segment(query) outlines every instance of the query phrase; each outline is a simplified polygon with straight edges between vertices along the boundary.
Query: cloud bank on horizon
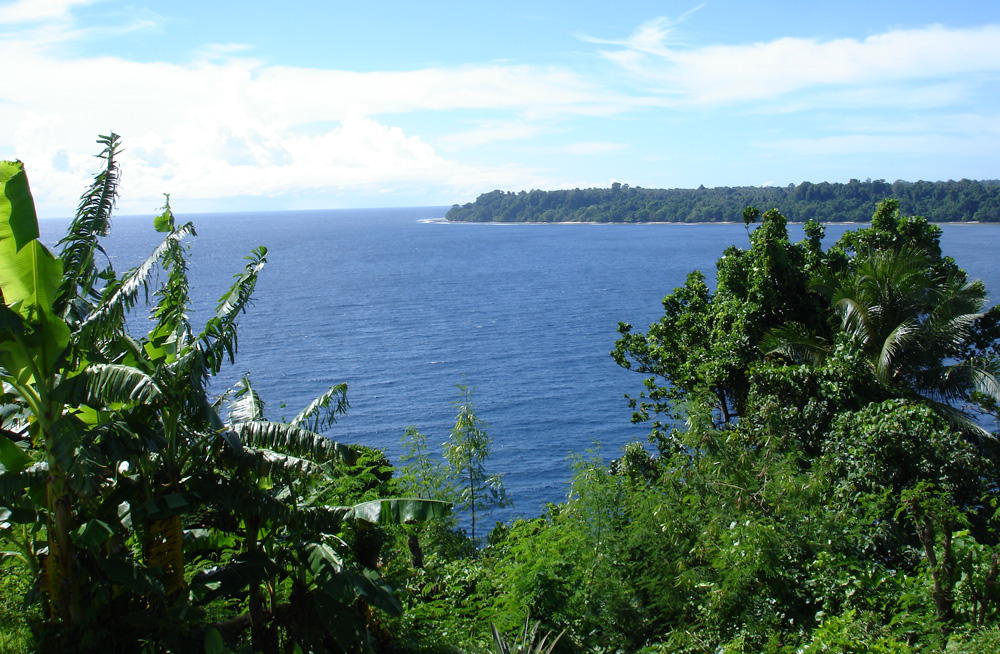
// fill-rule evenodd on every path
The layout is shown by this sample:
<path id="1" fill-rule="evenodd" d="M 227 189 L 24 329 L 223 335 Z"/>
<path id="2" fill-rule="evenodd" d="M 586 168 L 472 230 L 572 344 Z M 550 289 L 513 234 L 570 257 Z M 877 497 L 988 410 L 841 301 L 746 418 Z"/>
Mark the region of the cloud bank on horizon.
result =
<path id="1" fill-rule="evenodd" d="M 850 178 L 919 179 L 997 178 L 1000 144 L 997 96 L 1000 77 L 1000 11 L 985 3 L 976 18 L 948 23 L 948 16 L 914 25 L 820 25 L 807 34 L 802 23 L 772 26 L 760 37 L 722 25 L 710 3 L 682 9 L 674 16 L 600 18 L 608 7 L 579 5 L 576 14 L 512 14 L 510 22 L 496 24 L 499 57 L 472 53 L 465 59 L 419 48 L 441 36 L 424 32 L 424 41 L 393 43 L 372 14 L 366 36 L 394 63 L 377 67 L 302 62 L 312 46 L 320 53 L 326 46 L 309 38 L 247 31 L 244 42 L 195 42 L 181 1 L 173 17 L 137 11 L 113 0 L 22 0 L 0 4 L 0 49 L 6 80 L 0 92 L 0 157 L 24 160 L 41 215 L 68 216 L 95 170 L 95 137 L 112 129 L 124 137 L 121 212 L 151 213 L 168 191 L 182 211 L 452 204 L 467 201 L 488 190 L 604 186 L 615 180 L 648 187 L 785 184 L 803 181 L 846 181 Z M 283 38 L 295 44 L 297 56 L 282 57 Z M 186 45 L 174 51 L 156 45 L 179 41 Z M 904 16 L 907 5 L 889 2 Z"/>

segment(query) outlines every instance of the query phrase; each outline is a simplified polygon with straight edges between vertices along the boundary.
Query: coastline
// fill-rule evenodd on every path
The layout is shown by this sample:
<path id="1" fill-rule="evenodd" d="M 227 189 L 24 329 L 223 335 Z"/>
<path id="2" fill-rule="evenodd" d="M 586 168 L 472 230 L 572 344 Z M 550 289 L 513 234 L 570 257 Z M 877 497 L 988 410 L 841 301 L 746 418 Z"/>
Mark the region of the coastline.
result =
<path id="1" fill-rule="evenodd" d="M 709 221 L 691 222 L 669 221 L 619 222 L 575 221 L 554 221 L 550 222 L 530 221 L 453 221 L 443 217 L 442 219 L 426 221 L 442 224 L 517 225 L 574 225 L 619 226 L 658 225 L 693 226 L 702 225 L 739 225 L 739 221 Z M 1000 225 L 999 223 L 976 221 L 929 221 L 934 225 Z M 869 225 L 870 221 L 863 222 L 857 221 L 834 221 L 832 222 L 821 222 L 820 225 Z M 804 225 L 806 222 L 796 221 L 786 221 L 790 225 Z"/>

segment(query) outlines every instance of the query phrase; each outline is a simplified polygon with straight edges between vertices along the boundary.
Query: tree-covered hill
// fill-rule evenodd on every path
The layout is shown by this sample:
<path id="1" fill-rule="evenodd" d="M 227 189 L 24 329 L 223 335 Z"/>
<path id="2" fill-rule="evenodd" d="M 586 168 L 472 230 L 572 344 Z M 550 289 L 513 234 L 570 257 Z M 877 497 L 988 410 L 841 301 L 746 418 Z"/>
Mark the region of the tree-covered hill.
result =
<path id="1" fill-rule="evenodd" d="M 613 187 L 547 191 L 538 190 L 511 192 L 496 190 L 479 196 L 475 202 L 453 206 L 447 215 L 448 220 L 466 222 L 598 222 L 621 223 L 659 222 L 716 222 L 739 221 L 744 208 L 751 205 L 764 209 L 776 208 L 792 222 L 804 222 L 811 219 L 823 222 L 866 222 L 870 217 L 872 206 L 889 197 L 897 198 L 903 214 L 933 217 L 934 222 L 1000 222 L 1000 180 L 981 181 L 913 182 L 851 179 L 847 184 L 806 182 L 785 187 L 726 187 L 687 189 L 650 189 L 615 183 Z"/>

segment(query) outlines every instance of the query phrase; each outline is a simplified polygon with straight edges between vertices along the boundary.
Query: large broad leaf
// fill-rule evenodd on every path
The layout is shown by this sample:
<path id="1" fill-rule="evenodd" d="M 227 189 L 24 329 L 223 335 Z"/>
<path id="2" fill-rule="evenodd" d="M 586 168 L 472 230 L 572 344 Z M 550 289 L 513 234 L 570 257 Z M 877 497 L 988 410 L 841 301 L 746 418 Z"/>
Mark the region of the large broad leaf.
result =
<path id="1" fill-rule="evenodd" d="M 253 447 L 287 453 L 298 457 L 307 458 L 318 463 L 329 461 L 343 461 L 350 465 L 357 460 L 357 452 L 352 448 L 305 429 L 282 423 L 258 421 L 233 424 L 233 429 L 244 443 Z"/>
<path id="2" fill-rule="evenodd" d="M 227 564 L 197 573 L 192 580 L 191 585 L 199 604 L 205 604 L 221 596 L 236 596 L 243 592 L 249 585 L 262 583 L 281 573 L 283 569 L 263 552 L 258 550 L 242 553 Z"/>
<path id="3" fill-rule="evenodd" d="M 82 525 L 71 533 L 73 541 L 78 547 L 88 548 L 97 547 L 105 542 L 114 535 L 114 530 L 106 523 L 100 520 L 92 519 Z"/>
<path id="4" fill-rule="evenodd" d="M 263 403 L 259 396 L 253 387 L 248 376 L 244 375 L 235 388 L 228 406 L 229 421 L 233 424 L 264 420 Z"/>
<path id="5" fill-rule="evenodd" d="M 21 162 L 0 162 L 0 284 L 6 304 L 10 306 L 19 306 L 21 315 L 28 317 L 34 306 L 46 311 L 50 310 L 62 275 L 62 265 L 38 240 L 37 219 L 26 176 Z"/>
<path id="6" fill-rule="evenodd" d="M 14 239 L 2 239 L 0 243 L 0 285 L 6 303 L 27 318 L 33 317 L 37 311 L 50 312 L 57 287 L 62 275 L 62 264 L 37 240 L 31 241 L 21 248 L 17 250 Z"/>
<path id="7" fill-rule="evenodd" d="M 0 166 L 0 240 L 13 239 L 16 251 L 20 250 L 29 242 L 35 240 L 39 237 L 36 212 L 26 176 L 21 162 L 1 161 Z"/>
<path id="8" fill-rule="evenodd" d="M 355 519 L 382 525 L 421 522 L 447 515 L 451 508 L 451 503 L 442 501 L 406 498 L 399 499 L 386 499 L 370 501 L 353 506 L 349 516 Z"/>
<path id="9" fill-rule="evenodd" d="M 38 230 L 34 207 L 22 165 L 18 162 L 0 162 L 0 288 L 6 305 L 27 320 L 32 337 L 15 346 L 9 343 L 4 346 L 6 354 L 2 366 L 20 383 L 31 383 L 34 373 L 26 370 L 33 367 L 44 376 L 53 372 L 56 361 L 68 344 L 71 331 L 62 319 L 51 314 L 56 292 L 62 276 L 62 264 L 37 240 Z"/>
<path id="10" fill-rule="evenodd" d="M 97 408 L 118 404 L 132 403 L 149 404 L 157 402 L 162 396 L 162 392 L 152 377 L 133 367 L 119 364 L 95 364 L 88 367 L 81 373 L 63 381 L 58 388 L 61 398 L 68 404 L 84 404 Z"/>
<path id="11" fill-rule="evenodd" d="M 8 471 L 6 472 L 18 473 L 25 469 L 32 463 L 32 459 L 27 453 L 8 438 L 0 433 L 0 472 Z"/>

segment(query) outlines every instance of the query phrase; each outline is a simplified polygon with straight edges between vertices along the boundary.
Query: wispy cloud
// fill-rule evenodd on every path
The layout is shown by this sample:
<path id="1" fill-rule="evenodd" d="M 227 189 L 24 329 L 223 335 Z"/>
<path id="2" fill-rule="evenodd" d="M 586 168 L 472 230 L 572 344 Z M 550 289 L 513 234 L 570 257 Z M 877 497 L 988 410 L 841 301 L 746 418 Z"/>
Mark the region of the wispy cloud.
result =
<path id="1" fill-rule="evenodd" d="M 994 154 L 1000 146 L 1000 137 L 986 138 L 955 134 L 882 134 L 862 133 L 813 138 L 796 138 L 780 139 L 758 143 L 759 147 L 777 150 L 790 154 L 816 157 L 832 155 L 860 155 L 868 153 L 908 155 L 965 156 L 969 157 Z"/>
<path id="2" fill-rule="evenodd" d="M 621 41 L 589 40 L 620 46 L 602 51 L 603 56 L 625 70 L 644 86 L 651 85 L 680 105 L 713 105 L 774 100 L 805 91 L 839 89 L 861 105 L 884 84 L 896 86 L 903 82 L 918 89 L 925 85 L 937 91 L 946 80 L 952 93 L 964 90 L 954 80 L 963 80 L 970 84 L 986 82 L 994 78 L 976 79 L 978 75 L 1000 74 L 1000 24 L 972 28 L 953 28 L 937 25 L 915 29 L 890 31 L 863 39 L 821 40 L 789 37 L 749 44 L 684 47 L 671 42 L 671 32 L 678 21 L 656 19 L 645 24 L 629 38 Z"/>
<path id="3" fill-rule="evenodd" d="M 94 0 L 17 0 L 17 1 L 0 6 L 0 24 L 9 23 L 27 23 L 39 21 L 65 21 L 70 19 L 70 12 L 74 6 L 93 4 Z"/>
<path id="4" fill-rule="evenodd" d="M 622 143 L 604 142 L 581 142 L 570 144 L 564 147 L 564 151 L 577 156 L 587 156 L 598 155 L 626 149 L 627 145 Z"/>
<path id="5" fill-rule="evenodd" d="M 482 123 L 471 129 L 452 133 L 440 139 L 441 143 L 452 148 L 461 148 L 480 147 L 493 144 L 512 141 L 521 141 L 535 137 L 546 131 L 547 127 L 540 123 L 530 123 L 523 120 L 495 120 Z"/>
<path id="6" fill-rule="evenodd" d="M 663 16 L 657 17 L 643 23 L 633 31 L 629 37 L 620 40 L 600 38 L 584 34 L 577 34 L 578 38 L 587 42 L 604 45 L 615 45 L 623 47 L 627 51 L 665 57 L 669 57 L 673 51 L 668 46 L 668 40 L 676 45 L 683 42 L 675 34 L 676 28 L 698 10 L 704 7 L 703 3 L 674 18 Z"/>

